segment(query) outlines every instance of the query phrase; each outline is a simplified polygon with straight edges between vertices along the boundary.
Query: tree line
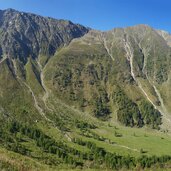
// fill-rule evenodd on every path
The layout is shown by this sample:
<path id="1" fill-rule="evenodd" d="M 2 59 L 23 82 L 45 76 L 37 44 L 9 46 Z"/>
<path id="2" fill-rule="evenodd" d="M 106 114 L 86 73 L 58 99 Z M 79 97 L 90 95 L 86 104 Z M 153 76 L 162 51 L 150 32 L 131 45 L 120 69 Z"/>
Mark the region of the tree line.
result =
<path id="1" fill-rule="evenodd" d="M 141 127 L 145 125 L 147 125 L 154 129 L 159 129 L 159 127 L 161 124 L 161 113 L 157 110 L 148 102 L 144 100 L 141 101 L 139 105 L 135 103 L 130 99 L 128 97 L 119 86 L 116 90 L 113 94 L 113 100 L 116 105 L 117 103 L 118 108 L 117 113 L 117 117 L 118 121 L 119 121 L 126 126 L 130 126 L 132 127 L 134 126 Z"/>
<path id="2" fill-rule="evenodd" d="M 85 147 L 89 149 L 85 152 L 80 151 L 73 147 L 68 146 L 67 144 L 61 141 L 57 141 L 47 135 L 36 127 L 31 125 L 27 124 L 20 123 L 16 121 L 12 121 L 0 127 L 0 138 L 1 144 L 9 150 L 14 151 L 23 155 L 31 156 L 31 152 L 24 146 L 20 143 L 24 140 L 21 138 L 25 136 L 35 141 L 37 146 L 45 153 L 51 154 L 59 158 L 61 162 L 65 163 L 74 167 L 78 167 L 78 166 L 82 168 L 86 167 L 86 162 L 91 163 L 91 168 L 99 168 L 99 166 L 110 169 L 119 169 L 123 168 L 130 169 L 140 166 L 142 168 L 149 168 L 157 164 L 163 164 L 171 160 L 171 156 L 166 156 L 166 155 L 158 157 L 156 156 L 150 156 L 143 155 L 138 158 L 128 155 L 122 155 L 110 152 L 101 147 L 97 146 L 94 142 L 82 140 L 81 138 L 72 138 L 72 143 Z M 19 132 L 20 136 L 16 136 Z M 83 126 L 78 126 L 81 127 Z"/>

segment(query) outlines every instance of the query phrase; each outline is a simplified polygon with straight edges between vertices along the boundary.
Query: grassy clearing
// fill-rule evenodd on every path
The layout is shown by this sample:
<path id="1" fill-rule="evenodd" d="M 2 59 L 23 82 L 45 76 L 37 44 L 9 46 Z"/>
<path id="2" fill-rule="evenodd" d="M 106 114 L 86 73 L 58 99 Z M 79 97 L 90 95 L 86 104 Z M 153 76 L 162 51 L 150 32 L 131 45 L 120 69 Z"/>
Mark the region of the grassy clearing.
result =
<path id="1" fill-rule="evenodd" d="M 171 137 L 167 134 L 161 133 L 157 131 L 148 129 L 149 128 L 131 128 L 127 127 L 127 128 L 117 125 L 116 127 L 108 127 L 104 126 L 95 130 L 95 132 L 102 136 L 107 138 L 116 143 L 122 145 L 129 147 L 133 149 L 136 149 L 140 151 L 142 149 L 146 151 L 145 155 L 155 155 L 159 156 L 163 155 L 167 155 L 171 153 L 171 144 L 170 146 L 171 141 Z M 121 133 L 122 137 L 117 137 L 113 134 L 116 132 Z M 131 153 L 137 156 L 142 154 L 140 153 Z M 121 154 L 123 152 L 123 148 L 121 152 L 120 150 Z M 124 151 L 128 151 L 126 150 L 124 149 Z"/>

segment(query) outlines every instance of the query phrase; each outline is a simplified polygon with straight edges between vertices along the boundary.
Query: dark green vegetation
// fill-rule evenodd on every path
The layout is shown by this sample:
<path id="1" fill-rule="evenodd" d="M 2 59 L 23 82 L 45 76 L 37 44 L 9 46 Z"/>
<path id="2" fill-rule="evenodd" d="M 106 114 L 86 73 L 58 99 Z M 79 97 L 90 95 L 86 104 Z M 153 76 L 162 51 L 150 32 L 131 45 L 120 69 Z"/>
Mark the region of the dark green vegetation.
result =
<path id="1" fill-rule="evenodd" d="M 115 170 L 124 169 L 164 169 L 170 167 L 171 141 L 170 133 L 171 129 L 170 103 L 171 99 L 171 84 L 170 80 L 171 58 L 170 35 L 163 31 L 158 31 L 146 25 L 142 25 L 126 28 L 117 28 L 107 32 L 96 31 L 68 21 L 52 19 L 8 9 L 0 12 L 0 136 L 0 170 L 31 170 L 92 169 L 102 170 L 107 169 Z"/>
<path id="2" fill-rule="evenodd" d="M 119 108 L 117 112 L 117 117 L 120 122 L 125 124 L 127 126 L 136 126 L 141 127 L 145 124 L 149 125 L 153 128 L 159 128 L 159 126 L 161 123 L 161 116 L 160 112 L 155 109 L 154 108 L 152 105 L 145 101 L 140 102 L 140 104 L 138 105 L 131 100 L 123 93 L 121 89 L 117 88 L 119 89 L 114 93 L 113 98 L 115 103 L 116 102 L 118 104 Z"/>
<path id="3" fill-rule="evenodd" d="M 56 158 L 62 159 L 63 162 L 74 165 L 74 166 L 81 165 L 82 165 L 82 162 L 78 160 L 80 159 L 78 157 L 81 155 L 79 151 L 69 147 L 61 142 L 57 142 L 53 139 L 46 135 L 41 131 L 33 127 L 26 125 L 19 124 L 19 123 L 15 121 L 13 122 L 9 122 L 5 125 L 5 129 L 1 127 L 1 137 L 2 145 L 9 150 L 22 154 L 22 155 L 31 156 L 31 155 L 30 151 L 23 146 L 21 142 L 26 141 L 26 138 L 28 138 L 35 141 L 37 147 L 39 147 L 45 152 L 52 154 L 56 154 Z M 57 165 L 59 161 L 55 161 L 51 160 L 53 161 L 49 161 L 48 160 L 49 164 L 55 164 L 55 163 L 52 162 L 56 162 L 56 165 Z M 75 158 L 72 156 L 76 156 Z"/>
<path id="4" fill-rule="evenodd" d="M 52 138 L 48 136 L 39 129 L 34 126 L 30 126 L 30 124 L 23 124 L 16 121 L 9 121 L 5 124 L 2 124 L 0 128 L 0 135 L 1 147 L 3 147 L 10 151 L 26 156 L 34 158 L 42 163 L 42 160 L 45 164 L 57 166 L 61 163 L 66 164 L 72 168 L 86 168 L 88 163 L 90 164 L 89 167 L 98 169 L 102 168 L 115 169 L 119 169 L 124 168 L 129 169 L 133 169 L 139 166 L 141 169 L 148 168 L 159 163 L 161 167 L 164 167 L 164 164 L 171 160 L 171 156 L 165 155 L 159 157 L 155 156 L 151 156 L 143 155 L 140 157 L 136 158 L 132 156 L 128 155 L 121 155 L 114 153 L 109 152 L 104 149 L 106 148 L 98 147 L 94 142 L 82 140 L 81 138 L 74 138 L 71 140 L 73 143 L 88 149 L 90 149 L 85 152 L 78 150 L 67 145 L 61 141 L 56 141 Z M 35 157 L 35 152 L 28 148 L 25 144 L 27 142 L 31 142 L 31 140 L 34 144 L 35 148 L 39 148 L 41 153 L 43 154 L 38 157 Z M 2 161 L 0 166 L 7 169 L 12 170 L 18 170 L 17 167 L 10 166 L 7 162 Z M 89 126 L 83 123 L 79 123 L 78 126 L 82 131 L 85 130 L 94 129 L 94 126 Z M 95 134 L 93 134 L 93 138 L 97 139 L 100 141 L 105 141 L 105 138 L 100 138 Z M 142 148 L 139 153 L 146 153 Z M 48 155 L 44 157 L 43 153 Z"/>

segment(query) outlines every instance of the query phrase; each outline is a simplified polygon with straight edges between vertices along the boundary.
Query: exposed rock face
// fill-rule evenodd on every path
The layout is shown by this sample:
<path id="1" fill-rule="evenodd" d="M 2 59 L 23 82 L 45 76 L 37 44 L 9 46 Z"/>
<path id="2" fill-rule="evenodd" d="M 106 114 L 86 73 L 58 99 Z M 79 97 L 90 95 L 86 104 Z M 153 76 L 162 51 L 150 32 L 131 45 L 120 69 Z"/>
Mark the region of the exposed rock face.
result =
<path id="1" fill-rule="evenodd" d="M 1 54 L 6 55 L 13 58 L 20 58 L 24 62 L 26 62 L 28 57 L 36 58 L 39 55 L 47 55 L 49 56 L 54 54 L 58 47 L 67 44 L 74 38 L 80 37 L 89 31 L 89 29 L 80 25 L 71 23 L 70 21 L 51 19 L 53 18 L 47 18 L 32 14 L 20 12 L 16 11 L 12 9 L 7 9 L 9 10 L 0 11 L 0 44 Z"/>

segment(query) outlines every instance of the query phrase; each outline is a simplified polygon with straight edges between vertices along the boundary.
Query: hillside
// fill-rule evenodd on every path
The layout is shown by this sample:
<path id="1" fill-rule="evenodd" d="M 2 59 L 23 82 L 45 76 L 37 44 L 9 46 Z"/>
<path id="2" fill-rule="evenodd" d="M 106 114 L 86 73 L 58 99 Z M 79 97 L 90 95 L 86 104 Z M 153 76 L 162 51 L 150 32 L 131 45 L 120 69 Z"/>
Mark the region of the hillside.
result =
<path id="1" fill-rule="evenodd" d="M 150 169 L 169 168 L 171 164 L 170 148 L 171 114 L 170 72 L 171 66 L 171 35 L 163 30 L 157 30 L 146 25 L 140 25 L 124 28 L 118 28 L 105 32 L 97 31 L 69 21 L 55 19 L 17 11 L 12 9 L 0 10 L 0 119 L 1 123 L 0 130 L 0 154 L 0 169 L 19 170 L 36 170 L 89 169 L 139 169 Z M 18 163 L 19 159 L 23 162 Z"/>

